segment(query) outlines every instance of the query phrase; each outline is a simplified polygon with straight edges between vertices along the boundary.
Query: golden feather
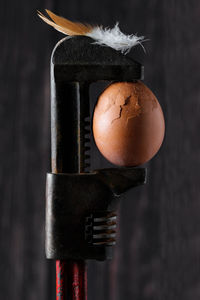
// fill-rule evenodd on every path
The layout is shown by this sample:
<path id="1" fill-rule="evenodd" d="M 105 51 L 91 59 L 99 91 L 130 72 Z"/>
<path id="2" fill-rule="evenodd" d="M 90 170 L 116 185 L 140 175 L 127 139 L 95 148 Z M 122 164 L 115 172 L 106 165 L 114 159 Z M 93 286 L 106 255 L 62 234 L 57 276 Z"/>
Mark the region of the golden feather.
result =
<path id="1" fill-rule="evenodd" d="M 70 36 L 81 35 L 85 35 L 90 32 L 93 28 L 91 25 L 85 24 L 80 23 L 76 22 L 69 21 L 68 19 L 58 16 L 52 12 L 46 9 L 47 14 L 48 14 L 51 19 L 52 20 L 49 19 L 40 12 L 38 10 L 38 16 L 45 22 L 49 25 L 53 27 L 58 31 Z"/>

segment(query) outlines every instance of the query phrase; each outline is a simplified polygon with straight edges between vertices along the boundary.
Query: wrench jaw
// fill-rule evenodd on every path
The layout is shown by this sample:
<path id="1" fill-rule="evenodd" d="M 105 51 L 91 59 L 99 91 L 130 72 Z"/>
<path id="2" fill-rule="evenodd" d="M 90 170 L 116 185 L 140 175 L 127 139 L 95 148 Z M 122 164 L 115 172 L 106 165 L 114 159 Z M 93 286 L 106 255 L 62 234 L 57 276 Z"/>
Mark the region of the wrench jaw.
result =
<path id="1" fill-rule="evenodd" d="M 143 67 L 137 62 L 111 48 L 99 46 L 90 38 L 78 36 L 69 39 L 64 37 L 55 47 L 51 58 L 51 130 L 52 152 L 52 173 L 47 175 L 46 220 L 46 258 L 61 260 L 69 259 L 74 260 L 87 259 L 104 260 L 112 258 L 113 247 L 116 242 L 117 216 L 117 209 L 121 194 L 130 188 L 146 183 L 146 170 L 141 168 L 118 168 L 95 170 L 91 170 L 90 161 L 90 141 L 91 135 L 89 85 L 98 81 L 135 81 L 143 78 Z"/>
<path id="2" fill-rule="evenodd" d="M 132 168 L 132 183 L 131 180 L 131 170 L 122 169 L 119 173 L 119 169 L 103 169 L 88 173 L 76 174 L 56 174 L 48 173 L 47 178 L 46 230 L 46 249 L 47 257 L 51 259 L 89 259 L 104 260 L 112 258 L 113 247 L 116 242 L 117 216 L 117 211 L 120 199 L 120 195 L 125 191 L 139 184 L 145 183 L 146 178 L 146 174 L 143 169 L 137 168 Z M 121 180 L 120 192 L 115 186 L 118 185 Z"/>
<path id="3" fill-rule="evenodd" d="M 144 77 L 144 67 L 136 61 L 109 47 L 95 44 L 93 39 L 83 36 L 76 36 L 69 39 L 67 37 L 58 42 L 53 51 L 51 59 L 51 64 L 53 76 L 56 81 L 86 82 L 95 82 L 99 80 L 110 80 L 125 81 L 142 80 Z"/>
<path id="4" fill-rule="evenodd" d="M 66 37 L 57 43 L 52 53 L 51 60 L 51 112 L 52 116 L 51 120 L 52 128 L 52 161 L 54 164 L 54 168 L 58 173 L 73 172 L 88 172 L 90 169 L 90 139 L 91 135 L 90 114 L 90 105 L 89 92 L 90 84 L 99 81 L 135 81 L 143 78 L 144 69 L 142 65 L 119 52 L 109 47 L 105 47 L 95 44 L 93 39 L 83 36 L 76 36 L 72 38 Z"/>

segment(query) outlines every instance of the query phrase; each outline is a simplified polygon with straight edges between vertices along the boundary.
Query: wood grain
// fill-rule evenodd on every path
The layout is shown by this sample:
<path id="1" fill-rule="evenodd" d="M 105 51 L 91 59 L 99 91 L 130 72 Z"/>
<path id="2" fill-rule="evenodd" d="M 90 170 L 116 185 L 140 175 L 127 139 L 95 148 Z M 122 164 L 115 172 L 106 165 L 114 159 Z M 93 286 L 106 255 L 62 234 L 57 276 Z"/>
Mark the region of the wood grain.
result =
<path id="1" fill-rule="evenodd" d="M 159 153 L 148 165 L 148 184 L 126 194 L 122 202 L 119 217 L 119 237 L 113 262 L 89 262 L 89 299 L 106 300 L 136 299 L 141 300 L 196 300 L 200 298 L 200 194 L 199 181 L 200 147 L 199 135 L 200 121 L 200 86 L 199 82 L 200 64 L 199 56 L 200 46 L 199 25 L 200 4 L 198 0 L 166 1 L 146 0 L 124 1 L 63 1 L 28 1 L 22 0 L 17 2 L 8 0 L 0 3 L 0 32 L 1 40 L 0 55 L 1 59 L 0 78 L 0 189 L 1 193 L 0 210 L 0 237 L 1 241 L 0 254 L 0 299 L 55 300 L 55 270 L 54 262 L 46 261 L 44 253 L 44 211 L 45 173 L 50 170 L 49 89 L 49 60 L 54 44 L 64 36 L 51 30 L 36 17 L 36 10 L 47 7 L 53 11 L 75 21 L 112 25 L 118 20 L 122 30 L 128 33 L 138 32 L 151 40 L 145 43 L 146 54 L 139 48 L 132 51 L 130 55 L 145 64 L 145 82 L 155 93 L 163 108 L 166 120 L 166 134 L 163 146 Z M 92 151 L 92 167 L 96 168 L 109 165 L 99 154 L 93 142 Z M 93 106 L 100 89 L 96 87 L 93 93 Z"/>

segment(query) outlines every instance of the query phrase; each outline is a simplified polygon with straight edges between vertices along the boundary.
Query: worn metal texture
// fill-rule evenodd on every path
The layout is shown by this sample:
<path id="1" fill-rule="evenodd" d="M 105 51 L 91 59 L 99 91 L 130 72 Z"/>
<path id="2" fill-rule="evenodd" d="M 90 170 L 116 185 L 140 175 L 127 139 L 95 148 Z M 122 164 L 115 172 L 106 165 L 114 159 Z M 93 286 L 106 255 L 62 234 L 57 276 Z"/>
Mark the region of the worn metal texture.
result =
<path id="1" fill-rule="evenodd" d="M 139 63 L 131 59 L 108 47 L 103 47 L 92 43 L 92 39 L 78 36 L 72 39 L 65 38 L 58 42 L 53 51 L 51 59 L 51 128 L 52 150 L 52 164 L 53 172 L 83 172 L 88 165 L 86 151 L 90 149 L 90 144 L 86 144 L 90 141 L 90 136 L 86 137 L 86 133 L 90 133 L 90 111 L 89 92 L 90 84 L 99 80 L 119 80 L 124 81 L 140 79 L 143 77 L 143 66 Z"/>
<path id="2" fill-rule="evenodd" d="M 46 219 L 46 252 L 47 258 L 64 260 L 65 259 L 90 259 L 103 260 L 112 258 L 112 245 L 114 245 L 116 240 L 116 213 L 121 194 L 129 189 L 145 183 L 146 181 L 146 170 L 141 168 L 124 168 L 120 169 L 103 169 L 95 172 L 78 174 L 47 174 L 47 181 Z"/>
<path id="3" fill-rule="evenodd" d="M 115 205 L 120 188 L 126 190 L 132 178 L 131 186 L 137 186 L 139 182 L 144 183 L 146 178 L 144 170 L 137 169 L 131 173 L 130 169 L 112 170 L 107 170 L 94 174 L 86 175 L 90 156 L 89 149 L 91 136 L 89 123 L 90 109 L 89 85 L 99 80 L 132 80 L 141 79 L 143 71 L 141 64 L 129 59 L 111 48 L 92 44 L 92 40 L 85 37 L 78 36 L 73 39 L 66 38 L 57 43 L 51 57 L 51 151 L 52 171 L 58 175 L 48 174 L 47 180 L 46 237 L 46 253 L 48 258 L 59 259 L 63 275 L 67 273 L 69 277 L 78 276 L 79 265 L 83 259 L 90 259 L 103 260 L 112 258 L 112 245 L 115 241 L 115 230 L 109 229 L 111 225 L 115 227 L 116 223 L 112 223 L 116 216 Z M 56 292 L 60 300 L 71 299 L 76 296 L 72 294 L 73 288 L 62 286 L 63 292 L 58 294 L 58 287 Z M 68 269 L 69 263 L 63 264 L 63 259 L 70 260 L 77 268 Z M 80 294 L 84 295 L 83 283 L 79 282 L 78 287 Z M 106 226 L 106 230 L 102 230 L 102 226 Z M 69 176 L 65 173 L 75 173 Z M 58 176 L 61 172 L 66 174 Z M 109 182 L 112 186 L 109 190 Z M 60 271 L 56 276 L 60 277 Z"/>
<path id="4" fill-rule="evenodd" d="M 52 54 L 52 64 L 55 81 L 88 81 L 93 82 L 99 80 L 119 80 L 123 81 L 126 80 L 143 79 L 143 74 L 144 70 L 142 65 L 134 60 L 107 46 L 101 46 L 94 43 L 94 40 L 88 37 L 78 36 L 71 39 L 65 38 L 58 42 Z"/>

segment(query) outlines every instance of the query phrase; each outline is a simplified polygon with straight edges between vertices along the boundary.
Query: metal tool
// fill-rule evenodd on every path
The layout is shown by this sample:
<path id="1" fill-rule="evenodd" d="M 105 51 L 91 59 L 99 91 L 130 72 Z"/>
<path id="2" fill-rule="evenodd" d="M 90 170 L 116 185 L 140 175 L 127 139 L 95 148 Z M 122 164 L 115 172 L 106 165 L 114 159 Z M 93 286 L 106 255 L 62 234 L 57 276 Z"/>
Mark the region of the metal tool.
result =
<path id="1" fill-rule="evenodd" d="M 92 259 L 103 260 L 112 258 L 112 250 L 116 240 L 116 212 L 121 193 L 132 187 L 145 183 L 146 177 L 146 170 L 142 168 L 116 168 L 88 171 L 89 164 L 89 138 L 90 128 L 89 87 L 91 83 L 101 80 L 120 81 L 134 81 L 143 78 L 143 66 L 111 48 L 99 46 L 90 38 L 77 36 L 72 38 L 65 38 L 58 43 L 53 51 L 51 61 L 51 117 L 52 173 L 47 175 L 46 225 L 46 252 L 47 258 L 56 259 L 57 283 L 56 295 L 58 300 L 87 300 L 87 281 L 85 259 Z"/>

